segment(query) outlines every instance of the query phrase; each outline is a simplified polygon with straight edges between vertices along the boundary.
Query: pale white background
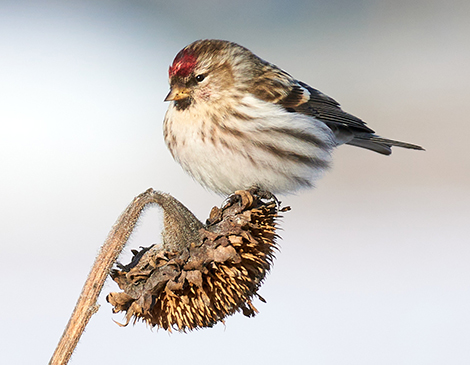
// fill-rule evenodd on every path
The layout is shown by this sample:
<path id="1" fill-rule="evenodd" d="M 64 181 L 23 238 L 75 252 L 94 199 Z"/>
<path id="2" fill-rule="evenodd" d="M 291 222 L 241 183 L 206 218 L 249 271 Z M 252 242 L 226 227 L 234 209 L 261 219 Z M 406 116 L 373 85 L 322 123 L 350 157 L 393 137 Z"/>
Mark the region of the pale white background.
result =
<path id="1" fill-rule="evenodd" d="M 104 294 L 118 289 L 112 281 L 106 284 L 99 313 L 93 317 L 73 357 L 71 364 L 160 364 L 164 363 L 223 364 L 470 364 L 470 149 L 468 145 L 470 105 L 470 6 L 468 1 L 338 1 L 208 1 L 4 1 L 0 1 L 0 253 L 1 257 L 0 360 L 2 364 L 47 364 L 67 321 L 96 254 L 116 218 L 134 196 L 150 187 L 171 193 L 203 219 L 222 199 L 200 187 L 181 171 L 164 146 L 162 134 L 168 66 L 180 48 L 199 38 L 222 38 L 238 42 L 341 102 L 344 109 L 364 119 L 382 135 L 424 145 L 426 152 L 395 150 L 391 158 L 346 146 L 336 152 L 334 169 L 311 191 L 281 198 L 294 209 L 284 219 L 280 254 L 260 293 L 269 303 L 255 303 L 261 313 L 251 320 L 238 313 L 216 328 L 185 334 L 152 331 L 142 324 L 121 329 L 111 319 L 122 320 L 122 316 L 112 314 Z M 129 258 L 129 248 L 159 242 L 160 212 L 148 211 L 123 258 Z"/>

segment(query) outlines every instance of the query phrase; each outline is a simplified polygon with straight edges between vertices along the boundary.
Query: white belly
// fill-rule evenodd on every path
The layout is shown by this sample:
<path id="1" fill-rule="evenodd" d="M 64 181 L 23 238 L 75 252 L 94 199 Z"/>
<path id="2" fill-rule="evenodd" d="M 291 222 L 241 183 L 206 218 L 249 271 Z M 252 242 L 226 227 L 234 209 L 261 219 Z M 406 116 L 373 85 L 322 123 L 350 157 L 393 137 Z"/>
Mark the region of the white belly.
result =
<path id="1" fill-rule="evenodd" d="M 174 157 L 190 175 L 207 188 L 222 194 L 229 194 L 237 190 L 257 186 L 273 193 L 281 193 L 292 192 L 300 188 L 312 186 L 315 180 L 319 178 L 331 161 L 331 152 L 335 144 L 334 135 L 325 124 L 311 117 L 296 113 L 290 113 L 275 105 L 261 101 L 252 97 L 246 97 L 237 108 L 238 112 L 253 119 L 248 120 L 237 118 L 235 113 L 212 115 L 210 111 L 198 110 L 195 106 L 179 112 L 171 104 L 165 119 L 165 140 Z"/>

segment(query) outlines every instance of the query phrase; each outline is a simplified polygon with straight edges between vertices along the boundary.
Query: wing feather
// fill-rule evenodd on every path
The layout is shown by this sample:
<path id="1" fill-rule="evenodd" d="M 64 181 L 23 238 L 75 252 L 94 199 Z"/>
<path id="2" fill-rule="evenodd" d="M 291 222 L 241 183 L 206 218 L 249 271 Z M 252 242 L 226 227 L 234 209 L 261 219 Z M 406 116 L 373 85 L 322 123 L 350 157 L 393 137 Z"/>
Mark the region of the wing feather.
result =
<path id="1" fill-rule="evenodd" d="M 254 81 L 254 87 L 249 91 L 257 98 L 280 105 L 288 111 L 311 116 L 325 123 L 335 134 L 338 144 L 347 144 L 368 149 L 382 154 L 389 155 L 393 146 L 419 150 L 424 150 L 421 146 L 389 139 L 382 138 L 376 135 L 374 130 L 367 126 L 365 122 L 359 118 L 342 110 L 339 103 L 334 99 L 311 87 L 307 84 L 296 80 L 282 70 L 264 61 L 264 71 Z"/>

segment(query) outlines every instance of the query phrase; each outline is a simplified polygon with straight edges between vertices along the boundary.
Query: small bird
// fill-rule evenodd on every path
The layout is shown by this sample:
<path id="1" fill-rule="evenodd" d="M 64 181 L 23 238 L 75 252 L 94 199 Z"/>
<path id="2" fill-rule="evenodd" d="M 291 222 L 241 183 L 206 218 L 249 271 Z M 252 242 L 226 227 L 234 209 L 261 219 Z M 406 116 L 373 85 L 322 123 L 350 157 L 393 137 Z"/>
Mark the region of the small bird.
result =
<path id="1" fill-rule="evenodd" d="M 423 150 L 420 146 L 380 137 L 360 119 L 343 111 L 335 100 L 295 78 L 276 66 L 260 58 L 244 47 L 232 42 L 221 40 L 198 40 L 187 46 L 178 53 L 169 69 L 170 92 L 164 101 L 171 101 L 164 120 L 164 138 L 173 158 L 196 180 L 205 187 L 220 194 L 228 195 L 238 190 L 256 187 L 275 194 L 284 194 L 311 187 L 330 165 L 334 148 L 343 144 L 365 148 L 386 155 L 390 155 L 392 146 Z"/>

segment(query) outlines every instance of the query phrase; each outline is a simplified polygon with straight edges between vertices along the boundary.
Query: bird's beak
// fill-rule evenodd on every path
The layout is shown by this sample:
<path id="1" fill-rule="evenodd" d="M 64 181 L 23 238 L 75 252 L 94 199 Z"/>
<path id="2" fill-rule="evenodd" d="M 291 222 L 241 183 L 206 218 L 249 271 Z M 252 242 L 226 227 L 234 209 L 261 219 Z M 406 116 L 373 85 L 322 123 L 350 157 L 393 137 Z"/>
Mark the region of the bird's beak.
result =
<path id="1" fill-rule="evenodd" d="M 164 101 L 174 101 L 184 99 L 190 97 L 190 91 L 188 88 L 182 87 L 175 85 L 170 90 Z"/>

